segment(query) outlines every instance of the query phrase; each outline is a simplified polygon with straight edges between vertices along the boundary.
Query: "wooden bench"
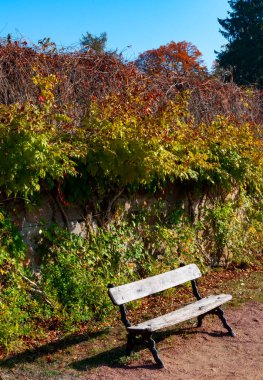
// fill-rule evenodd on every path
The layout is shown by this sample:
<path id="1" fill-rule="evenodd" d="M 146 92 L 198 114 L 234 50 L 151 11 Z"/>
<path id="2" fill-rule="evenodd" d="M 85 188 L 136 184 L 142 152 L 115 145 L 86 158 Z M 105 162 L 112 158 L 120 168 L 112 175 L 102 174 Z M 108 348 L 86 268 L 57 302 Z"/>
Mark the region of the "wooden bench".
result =
<path id="1" fill-rule="evenodd" d="M 223 311 L 219 306 L 232 299 L 232 296 L 228 294 L 212 295 L 202 298 L 199 293 L 197 286 L 196 279 L 202 275 L 196 264 L 190 264 L 168 272 L 141 280 L 115 287 L 111 284 L 108 285 L 108 293 L 110 298 L 114 304 L 119 306 L 121 315 L 121 319 L 127 330 L 127 341 L 126 354 L 130 356 L 136 342 L 136 336 L 142 336 L 144 341 L 151 352 L 156 362 L 159 367 L 164 367 L 163 363 L 159 357 L 155 342 L 152 337 L 153 332 L 179 323 L 197 317 L 197 327 L 201 327 L 203 318 L 209 314 L 217 314 L 230 335 L 235 336 L 234 332 L 225 319 Z M 187 282 L 191 281 L 193 293 L 197 301 L 187 305 L 172 312 L 144 322 L 132 326 L 126 315 L 125 303 L 145 297 L 153 294 L 176 286 Z"/>

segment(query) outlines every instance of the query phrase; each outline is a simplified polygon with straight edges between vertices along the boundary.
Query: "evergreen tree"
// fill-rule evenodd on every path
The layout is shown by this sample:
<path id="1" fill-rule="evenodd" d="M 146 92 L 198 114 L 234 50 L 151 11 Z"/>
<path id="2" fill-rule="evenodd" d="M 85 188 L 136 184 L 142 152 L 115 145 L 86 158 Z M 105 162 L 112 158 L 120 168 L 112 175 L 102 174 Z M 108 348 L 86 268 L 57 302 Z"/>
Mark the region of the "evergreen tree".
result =
<path id="1" fill-rule="evenodd" d="M 229 4 L 232 10 L 228 12 L 229 17 L 225 19 L 217 19 L 222 28 L 219 32 L 229 41 L 221 52 L 217 52 L 217 60 L 220 66 L 233 72 L 234 80 L 236 83 L 244 85 L 255 84 L 259 87 L 263 88 L 263 0 L 229 0 Z"/>

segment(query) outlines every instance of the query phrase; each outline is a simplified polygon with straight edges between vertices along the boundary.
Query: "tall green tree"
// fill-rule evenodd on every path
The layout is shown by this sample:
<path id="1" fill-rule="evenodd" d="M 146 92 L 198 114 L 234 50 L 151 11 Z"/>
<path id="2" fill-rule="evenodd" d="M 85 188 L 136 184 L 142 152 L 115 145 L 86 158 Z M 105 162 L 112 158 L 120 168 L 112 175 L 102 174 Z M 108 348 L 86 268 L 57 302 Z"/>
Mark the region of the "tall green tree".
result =
<path id="1" fill-rule="evenodd" d="M 263 87 L 263 0 L 228 0 L 231 9 L 228 13 L 229 17 L 225 19 L 217 19 L 221 27 L 220 32 L 228 41 L 223 50 L 217 53 L 217 60 L 220 66 L 224 68 L 233 70 L 234 81 L 239 84 L 244 85 L 254 84 L 261 88 Z"/>
<path id="2" fill-rule="evenodd" d="M 107 34 L 104 32 L 97 36 L 90 34 L 92 33 L 86 32 L 86 34 L 81 36 L 83 37 L 80 39 L 80 43 L 82 47 L 82 50 L 86 51 L 91 50 L 92 50 L 98 53 L 102 53 L 105 52 L 106 48 L 107 38 Z"/>

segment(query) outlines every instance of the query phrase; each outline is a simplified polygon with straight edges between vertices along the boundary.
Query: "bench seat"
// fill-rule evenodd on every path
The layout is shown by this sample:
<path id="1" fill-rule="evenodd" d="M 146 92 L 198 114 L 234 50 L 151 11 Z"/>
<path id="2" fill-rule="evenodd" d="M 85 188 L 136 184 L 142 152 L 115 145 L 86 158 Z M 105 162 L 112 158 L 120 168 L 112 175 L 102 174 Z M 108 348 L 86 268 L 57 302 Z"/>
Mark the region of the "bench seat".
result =
<path id="1" fill-rule="evenodd" d="M 221 294 L 219 295 L 212 295 L 185 306 L 172 312 L 158 317 L 141 323 L 140 324 L 131 326 L 126 329 L 130 331 L 136 332 L 145 331 L 153 332 L 163 328 L 171 326 L 188 320 L 203 314 L 218 307 L 219 306 L 232 299 L 232 296 L 228 294 Z"/>

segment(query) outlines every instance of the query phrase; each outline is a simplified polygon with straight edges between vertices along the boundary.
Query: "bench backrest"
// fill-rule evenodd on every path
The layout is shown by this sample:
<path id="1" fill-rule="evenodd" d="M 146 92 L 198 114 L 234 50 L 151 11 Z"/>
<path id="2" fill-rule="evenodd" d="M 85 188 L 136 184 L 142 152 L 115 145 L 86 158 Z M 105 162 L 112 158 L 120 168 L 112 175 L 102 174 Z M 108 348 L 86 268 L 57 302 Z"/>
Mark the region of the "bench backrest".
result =
<path id="1" fill-rule="evenodd" d="M 191 280 L 201 277 L 201 272 L 195 264 L 190 264 L 168 272 L 141 280 L 126 284 L 116 287 L 111 288 L 108 290 L 110 298 L 115 305 L 121 305 L 128 302 L 159 292 L 184 283 Z"/>

